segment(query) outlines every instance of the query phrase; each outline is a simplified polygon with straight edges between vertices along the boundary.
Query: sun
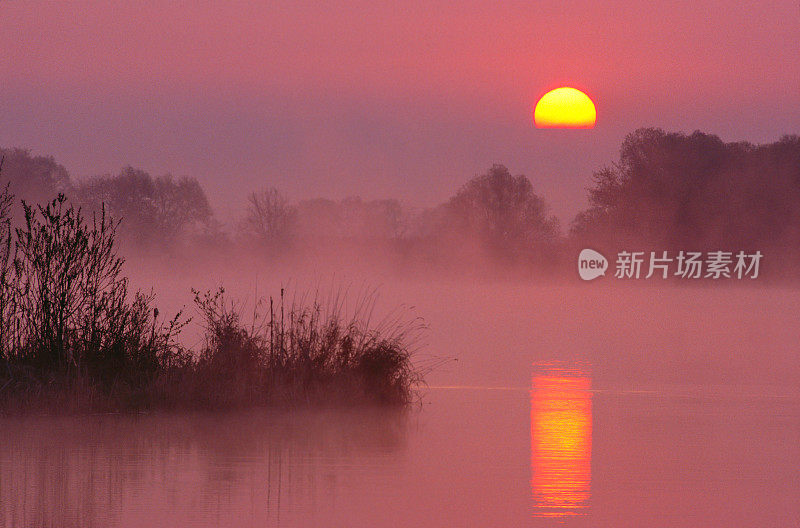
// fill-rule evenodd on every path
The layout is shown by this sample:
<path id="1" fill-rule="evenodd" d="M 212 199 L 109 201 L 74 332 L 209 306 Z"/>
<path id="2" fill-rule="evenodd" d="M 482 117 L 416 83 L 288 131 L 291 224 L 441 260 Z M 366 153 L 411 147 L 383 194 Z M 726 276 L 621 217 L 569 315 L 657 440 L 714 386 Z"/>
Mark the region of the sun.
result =
<path id="1" fill-rule="evenodd" d="M 571 87 L 561 87 L 550 91 L 543 95 L 536 105 L 534 112 L 534 122 L 537 128 L 593 128 L 596 121 L 596 111 L 594 103 L 584 92 Z"/>

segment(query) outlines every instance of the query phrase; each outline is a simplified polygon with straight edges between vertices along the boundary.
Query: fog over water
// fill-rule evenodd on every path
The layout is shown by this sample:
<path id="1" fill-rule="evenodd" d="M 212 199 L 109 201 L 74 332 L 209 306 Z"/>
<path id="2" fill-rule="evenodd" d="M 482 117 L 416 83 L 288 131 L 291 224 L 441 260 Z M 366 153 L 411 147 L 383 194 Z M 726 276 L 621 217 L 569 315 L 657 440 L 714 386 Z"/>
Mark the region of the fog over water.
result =
<path id="1" fill-rule="evenodd" d="M 792 526 L 800 523 L 796 484 L 800 475 L 800 361 L 796 352 L 800 290 L 794 280 L 795 240 L 800 225 L 791 194 L 800 142 L 795 136 L 764 147 L 725 144 L 703 134 L 688 136 L 643 129 L 629 136 L 627 163 L 599 173 L 589 207 L 569 235 L 561 230 L 527 180 L 498 165 L 467 182 L 449 201 L 418 216 L 408 232 L 394 201 L 287 201 L 271 190 L 253 196 L 249 217 L 229 231 L 218 230 L 197 181 L 152 176 L 131 169 L 72 188 L 89 208 L 101 198 L 129 215 L 118 240 L 131 290 L 153 291 L 161 317 L 193 318 L 178 339 L 195 354 L 204 346 L 204 330 L 192 290 L 215 291 L 221 286 L 247 325 L 254 311 L 263 319 L 270 296 L 277 307 L 283 288 L 287 304 L 340 299 L 343 312 L 376 327 L 388 317 L 424 321 L 424 330 L 411 345 L 412 360 L 424 377 L 408 409 L 338 408 L 261 409 L 212 412 L 160 410 L 131 415 L 3 417 L 0 421 L 0 526 L 550 526 L 554 521 L 569 526 Z M 648 162 L 671 164 L 687 149 L 702 153 L 709 142 L 723 156 L 749 156 L 756 169 L 740 173 L 739 196 L 747 195 L 759 164 L 779 163 L 786 169 L 750 208 L 746 231 L 736 200 L 724 198 L 709 210 L 705 201 L 718 195 L 711 185 L 705 199 L 681 187 L 684 170 L 650 171 Z M 761 275 L 715 279 L 643 278 L 616 279 L 613 266 L 617 250 L 763 250 Z M 599 250 L 611 261 L 605 275 L 592 281 L 579 280 L 577 254 L 585 246 Z M 17 168 L 52 167 L 54 162 L 14 151 Z M 662 185 L 674 186 L 673 202 L 664 203 Z M 715 185 L 723 185 L 728 173 L 720 168 Z M 170 222 L 182 210 L 185 224 Z"/>
<path id="2" fill-rule="evenodd" d="M 133 267 L 133 282 L 154 285 L 164 305 L 189 304 L 188 288 L 225 283 L 234 297 L 253 297 L 257 275 L 259 293 L 273 292 L 283 284 L 350 285 L 352 290 L 379 284 L 378 313 L 406 303 L 430 325 L 417 358 L 424 363 L 432 356 L 452 358 L 427 375 L 428 387 L 420 387 L 420 404 L 404 412 L 365 410 L 278 411 L 172 414 L 164 412 L 141 416 L 33 417 L 4 420 L 1 490 L 2 525 L 103 526 L 264 526 L 552 525 L 554 519 L 569 526 L 792 526 L 800 520 L 800 504 L 794 491 L 800 469 L 800 361 L 795 351 L 799 291 L 792 287 L 727 287 L 715 284 L 692 287 L 613 282 L 533 284 L 529 281 L 426 278 L 390 279 L 389 273 L 325 276 L 298 267 L 260 272 L 238 269 L 235 263 L 191 274 L 140 263 Z"/>
<path id="3" fill-rule="evenodd" d="M 155 288 L 161 309 L 171 313 L 185 306 L 187 315 L 193 315 L 191 288 L 212 289 L 222 285 L 229 296 L 251 310 L 255 295 L 277 297 L 283 286 L 289 295 L 324 296 L 333 291 L 348 295 L 351 308 L 364 293 L 374 293 L 377 299 L 375 319 L 395 310 L 423 318 L 429 327 L 419 353 L 458 359 L 431 372 L 426 381 L 433 386 L 457 384 L 528 387 L 531 363 L 565 359 L 592 362 L 594 387 L 620 389 L 657 388 L 660 384 L 693 386 L 765 384 L 792 388 L 796 380 L 797 358 L 792 349 L 796 332 L 800 291 L 794 284 L 755 279 L 676 283 L 658 278 L 619 280 L 611 273 L 590 283 L 577 279 L 577 261 L 571 264 L 566 277 L 543 279 L 479 275 L 448 275 L 435 270 L 427 275 L 397 273 L 395 268 L 357 261 L 338 266 L 334 256 L 309 265 L 248 262 L 207 261 L 208 268 L 185 271 L 167 263 L 128 261 L 133 286 Z"/>

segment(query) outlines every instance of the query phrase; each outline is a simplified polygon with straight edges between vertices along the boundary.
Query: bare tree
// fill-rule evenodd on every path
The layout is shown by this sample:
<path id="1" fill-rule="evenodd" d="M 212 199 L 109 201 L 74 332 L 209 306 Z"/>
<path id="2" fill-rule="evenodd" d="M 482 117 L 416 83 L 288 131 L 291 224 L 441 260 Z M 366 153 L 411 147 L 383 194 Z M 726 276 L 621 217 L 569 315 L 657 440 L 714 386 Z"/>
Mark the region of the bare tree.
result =
<path id="1" fill-rule="evenodd" d="M 248 198 L 247 213 L 242 225 L 243 234 L 247 237 L 254 239 L 256 243 L 263 247 L 271 247 L 288 242 L 296 217 L 296 209 L 290 205 L 286 199 L 274 188 L 269 188 L 258 192 L 251 193 Z"/>

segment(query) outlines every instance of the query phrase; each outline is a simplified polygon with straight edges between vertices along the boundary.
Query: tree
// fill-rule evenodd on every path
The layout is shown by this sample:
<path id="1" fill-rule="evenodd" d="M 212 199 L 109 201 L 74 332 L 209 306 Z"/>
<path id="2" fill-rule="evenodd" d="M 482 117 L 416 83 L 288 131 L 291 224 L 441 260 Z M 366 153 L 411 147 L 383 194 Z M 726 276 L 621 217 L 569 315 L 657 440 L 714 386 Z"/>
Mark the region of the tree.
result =
<path id="1" fill-rule="evenodd" d="M 154 178 L 154 193 L 153 198 L 158 226 L 161 232 L 171 237 L 176 237 L 182 234 L 185 230 L 199 226 L 206 226 L 211 221 L 213 213 L 204 191 L 197 180 L 186 176 L 175 178 L 168 174 Z"/>
<path id="2" fill-rule="evenodd" d="M 53 199 L 58 193 L 68 190 L 71 186 L 69 174 L 66 169 L 55 161 L 53 157 L 32 156 L 29 150 L 18 148 L 0 149 L 0 157 L 4 158 L 1 183 L 9 185 L 9 192 L 17 197 L 32 202 L 45 202 Z"/>
<path id="3" fill-rule="evenodd" d="M 405 218 L 399 202 L 395 199 L 365 200 L 358 196 L 351 196 L 338 201 L 321 198 L 301 201 L 297 208 L 297 218 L 298 236 L 312 238 L 318 237 L 358 241 L 397 240 L 403 235 Z"/>
<path id="4" fill-rule="evenodd" d="M 249 195 L 246 216 L 240 228 L 245 237 L 254 241 L 263 248 L 272 248 L 288 242 L 293 228 L 296 215 L 296 209 L 289 205 L 286 199 L 274 188 L 269 188 L 258 192 L 254 192 Z"/>
<path id="5" fill-rule="evenodd" d="M 169 174 L 155 178 L 146 172 L 126 166 L 118 175 L 96 177 L 78 186 L 77 191 L 81 202 L 90 208 L 97 210 L 104 204 L 107 210 L 122 221 L 120 233 L 144 246 L 166 242 L 174 244 L 187 235 L 201 231 L 212 221 L 212 211 L 206 195 L 196 179 L 187 177 L 174 178 Z"/>
<path id="6" fill-rule="evenodd" d="M 496 164 L 485 174 L 474 178 L 468 182 L 443 206 L 438 216 L 439 230 L 461 237 L 465 236 L 472 237 L 492 256 L 512 259 L 541 257 L 553 250 L 558 239 L 559 231 L 557 219 L 547 215 L 547 207 L 544 200 L 534 192 L 532 184 L 525 175 L 513 176 L 505 166 Z"/>
<path id="7" fill-rule="evenodd" d="M 640 129 L 627 136 L 622 145 L 618 162 L 595 173 L 593 186 L 588 191 L 589 208 L 578 215 L 572 224 L 572 235 L 583 243 L 604 246 L 638 245 L 641 250 L 647 247 L 678 250 L 763 249 L 767 246 L 783 249 L 795 247 L 800 240 L 800 138 L 789 135 L 774 143 L 757 145 L 742 142 L 726 143 L 716 136 L 697 131 L 691 134 L 669 133 L 659 129 Z"/>

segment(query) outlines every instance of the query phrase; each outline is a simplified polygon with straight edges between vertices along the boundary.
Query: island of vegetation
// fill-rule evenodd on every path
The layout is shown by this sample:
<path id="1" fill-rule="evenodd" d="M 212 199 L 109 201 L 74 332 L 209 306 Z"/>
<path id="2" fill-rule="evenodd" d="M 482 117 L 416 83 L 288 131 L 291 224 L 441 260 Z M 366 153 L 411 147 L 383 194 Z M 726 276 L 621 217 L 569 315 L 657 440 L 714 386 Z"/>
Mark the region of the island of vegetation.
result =
<path id="1" fill-rule="evenodd" d="M 24 219 L 13 219 L 14 198 L 7 188 L 0 194 L 0 408 L 3 412 L 34 411 L 57 412 L 148 410 L 169 407 L 231 408 L 239 406 L 332 403 L 370 403 L 402 405 L 411 401 L 420 376 L 412 364 L 410 346 L 414 335 L 424 326 L 418 318 L 404 322 L 401 315 L 370 328 L 365 320 L 345 317 L 338 299 L 323 305 L 319 300 L 287 302 L 284 294 L 258 302 L 263 313 L 245 324 L 235 304 L 226 301 L 223 288 L 213 292 L 192 292 L 206 334 L 201 350 L 189 350 L 177 339 L 189 320 L 180 313 L 169 319 L 159 315 L 152 293 L 132 292 L 123 271 L 124 259 L 116 251 L 115 236 L 118 223 L 102 210 L 88 218 L 62 194 L 43 207 L 21 202 Z M 368 314 L 374 299 L 366 298 L 358 314 Z"/>

